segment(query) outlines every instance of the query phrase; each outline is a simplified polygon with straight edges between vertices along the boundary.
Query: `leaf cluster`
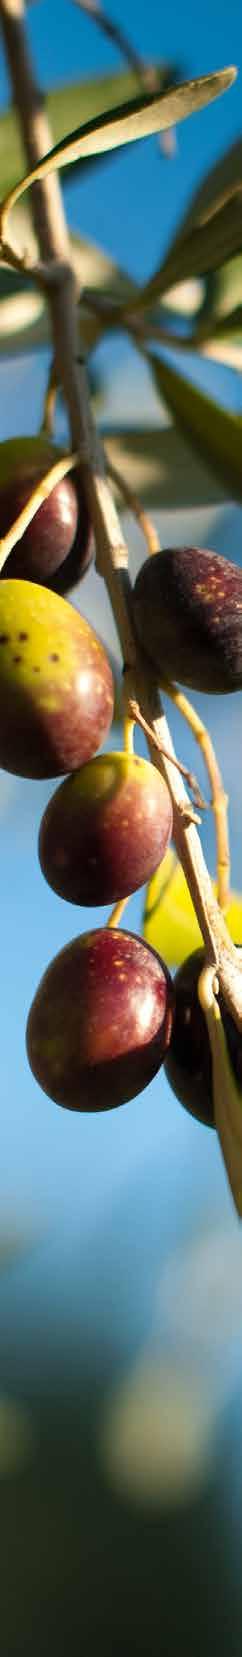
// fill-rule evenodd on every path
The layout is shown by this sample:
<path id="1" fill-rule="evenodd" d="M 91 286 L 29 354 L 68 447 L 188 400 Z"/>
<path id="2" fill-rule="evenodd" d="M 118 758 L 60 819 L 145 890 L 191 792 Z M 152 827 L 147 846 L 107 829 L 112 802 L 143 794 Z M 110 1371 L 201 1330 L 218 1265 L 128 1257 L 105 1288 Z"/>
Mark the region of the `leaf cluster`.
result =
<path id="1" fill-rule="evenodd" d="M 117 467 L 124 457 L 128 486 L 137 491 L 143 504 L 193 506 L 225 499 L 227 494 L 241 500 L 241 419 L 204 394 L 176 365 L 177 353 L 191 354 L 193 363 L 206 356 L 236 368 L 241 366 L 242 352 L 241 262 L 242 142 L 237 142 L 208 174 L 190 204 L 167 253 L 143 287 L 113 261 L 102 247 L 77 235 L 71 237 L 72 262 L 80 288 L 80 340 L 89 360 L 100 341 L 112 332 L 124 330 L 145 361 L 162 408 L 162 424 L 153 432 L 144 424 L 136 430 L 116 428 L 106 434 L 108 458 Z M 233 83 L 235 70 L 226 70 L 178 85 L 167 87 L 167 66 L 155 70 L 159 94 L 138 93 L 134 74 L 129 70 L 49 93 L 47 101 L 55 143 L 50 155 L 44 158 L 36 172 L 16 187 L 15 180 L 24 170 L 23 154 L 14 110 L 2 115 L 0 123 L 2 141 L 1 182 L 3 197 L 8 194 L 14 238 L 35 265 L 38 253 L 26 197 L 22 197 L 32 179 L 73 163 L 98 166 L 104 153 L 112 154 L 116 147 L 165 129 L 199 110 Z M 3 261 L 0 271 L 0 352 L 18 354 L 50 343 L 48 310 L 43 289 L 37 286 L 28 270 L 11 271 Z M 81 99 L 84 122 L 69 133 L 70 116 L 78 117 Z M 164 408 L 172 418 L 172 425 L 164 425 Z"/>

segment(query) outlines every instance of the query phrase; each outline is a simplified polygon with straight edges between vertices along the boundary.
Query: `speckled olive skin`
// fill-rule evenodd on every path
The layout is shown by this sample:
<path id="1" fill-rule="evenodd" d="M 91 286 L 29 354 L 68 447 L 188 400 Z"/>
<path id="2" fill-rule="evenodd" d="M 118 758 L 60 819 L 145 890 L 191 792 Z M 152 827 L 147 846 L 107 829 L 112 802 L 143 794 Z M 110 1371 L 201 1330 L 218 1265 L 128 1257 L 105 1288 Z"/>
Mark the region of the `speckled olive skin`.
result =
<path id="1" fill-rule="evenodd" d="M 199 1002 L 197 991 L 198 979 L 205 961 L 204 951 L 200 949 L 187 958 L 179 969 L 174 980 L 175 1003 L 173 1024 L 170 1046 L 165 1065 L 166 1074 L 175 1095 L 190 1113 L 207 1126 L 215 1127 L 212 1086 L 212 1067 L 210 1047 L 205 1017 Z M 219 1000 L 231 1063 L 237 1081 L 242 1088 L 242 1034 L 237 1029 L 221 995 Z"/>
<path id="2" fill-rule="evenodd" d="M 223 693 L 234 691 L 242 687 L 242 570 L 214 552 L 207 549 L 201 550 L 194 547 L 180 547 L 162 551 L 144 564 L 136 580 L 133 596 L 133 613 L 137 635 L 160 682 L 168 678 L 204 692 Z"/>
<path id="3" fill-rule="evenodd" d="M 42 819 L 39 838 L 39 854 L 42 870 L 49 883 L 61 897 L 78 904 L 102 904 L 116 901 L 136 889 L 148 880 L 165 854 L 172 830 L 172 808 L 169 793 L 165 783 L 153 765 L 139 757 L 117 752 L 99 756 L 63 783 L 51 799 Z"/>
<path id="4" fill-rule="evenodd" d="M 0 573 L 0 580 L 13 577 L 41 583 L 64 596 L 85 572 L 91 560 L 93 547 L 90 521 L 87 507 L 79 476 L 73 472 L 59 482 L 35 515 L 27 529 L 10 554 L 6 565 Z M 60 459 L 63 451 L 41 435 L 29 438 L 10 439 L 0 445 L 0 539 L 5 535 L 26 504 L 32 492 L 48 470 Z"/>
<path id="5" fill-rule="evenodd" d="M 112 929 L 103 928 L 83 935 L 65 947 L 48 968 L 42 980 L 29 1013 L 26 1036 L 28 1058 L 35 1077 L 45 1092 L 57 1103 L 69 1109 L 89 1112 L 107 1109 L 123 1104 L 146 1087 L 162 1064 L 170 1040 L 173 1010 L 173 985 L 167 968 L 154 951 L 133 934 Z"/>
<path id="6" fill-rule="evenodd" d="M 113 681 L 110 666 L 104 648 L 87 622 L 62 598 L 32 583 L 8 580 L 0 584 L 0 767 L 21 776 L 38 778 L 60 775 L 75 769 L 91 758 L 106 736 L 113 715 Z"/>

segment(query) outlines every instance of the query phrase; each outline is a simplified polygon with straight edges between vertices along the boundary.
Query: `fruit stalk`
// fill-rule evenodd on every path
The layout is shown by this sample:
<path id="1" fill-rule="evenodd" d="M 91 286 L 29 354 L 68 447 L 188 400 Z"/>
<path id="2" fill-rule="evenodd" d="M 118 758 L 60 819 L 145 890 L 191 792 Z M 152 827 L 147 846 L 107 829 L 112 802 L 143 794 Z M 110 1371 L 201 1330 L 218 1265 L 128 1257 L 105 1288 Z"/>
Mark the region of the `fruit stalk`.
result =
<path id="1" fill-rule="evenodd" d="M 166 759 L 150 744 L 151 758 L 165 776 L 172 799 L 174 816 L 174 836 L 203 935 L 208 961 L 216 963 L 224 997 L 238 1026 L 242 1026 L 242 973 L 222 915 L 216 903 L 195 825 L 185 819 L 184 809 L 189 803 L 181 776 L 172 763 L 173 747 L 167 722 L 160 710 L 160 699 L 149 678 L 141 653 L 136 645 L 131 616 L 131 590 L 128 574 L 128 556 L 115 506 L 105 477 L 105 462 L 90 410 L 86 371 L 79 359 L 80 349 L 79 323 L 76 299 L 76 289 L 58 179 L 54 173 L 35 187 L 35 217 L 41 256 L 49 265 L 49 301 L 52 323 L 56 375 L 62 387 L 69 415 L 72 447 L 83 454 L 82 477 L 96 538 L 98 571 L 105 579 L 116 621 L 125 663 L 130 668 L 130 691 L 170 758 Z M 24 23 L 25 11 L 23 0 L 15 0 L 14 15 L 12 0 L 1 0 L 1 15 L 6 49 L 15 98 L 29 163 L 32 167 L 52 144 L 51 135 L 45 118 L 44 131 L 40 116 L 40 100 L 35 84 L 27 48 Z"/>
<path id="2" fill-rule="evenodd" d="M 41 506 L 48 498 L 57 484 L 73 470 L 78 465 L 78 454 L 74 453 L 65 455 L 54 464 L 45 474 L 31 493 L 26 504 L 4 536 L 0 540 L 0 571 L 2 570 L 10 553 L 24 533 Z"/>

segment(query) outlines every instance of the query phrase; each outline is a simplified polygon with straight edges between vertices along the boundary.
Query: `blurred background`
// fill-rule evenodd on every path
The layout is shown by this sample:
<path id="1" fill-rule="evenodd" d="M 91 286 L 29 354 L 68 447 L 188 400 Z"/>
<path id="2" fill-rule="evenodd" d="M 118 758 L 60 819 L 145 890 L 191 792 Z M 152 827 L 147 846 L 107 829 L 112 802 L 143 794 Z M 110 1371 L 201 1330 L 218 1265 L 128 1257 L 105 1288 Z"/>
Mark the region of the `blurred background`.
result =
<path id="1" fill-rule="evenodd" d="M 20 781 L 0 774 L 1 855 L 1 954 L 0 1393 L 1 1655 L 6 1657 L 53 1652 L 91 1657 L 100 1645 L 106 1655 L 138 1652 L 141 1657 L 179 1656 L 240 1657 L 242 1628 L 242 1242 L 216 1137 L 188 1117 L 171 1093 L 162 1072 L 149 1090 L 122 1110 L 90 1119 L 64 1113 L 42 1094 L 29 1071 L 25 1054 L 25 1020 L 41 974 L 55 953 L 80 930 L 100 921 L 100 913 L 80 911 L 58 900 L 44 882 L 37 860 L 37 828 L 53 784 Z M 241 133 L 241 78 L 227 96 L 179 127 L 170 159 L 155 140 L 128 148 L 63 181 L 70 228 L 98 242 L 137 279 L 146 279 L 165 251 L 192 194 L 208 168 Z M 235 62 L 241 70 L 242 18 L 240 0 L 204 0 L 199 13 L 191 4 L 164 9 L 144 0 L 110 0 L 109 14 L 132 33 L 132 42 L 147 60 L 168 62 L 183 79 Z M 118 52 L 70 0 L 42 0 L 28 8 L 28 29 L 37 72 L 43 90 L 122 67 Z M 140 416 L 159 428 L 163 416 L 144 365 L 120 336 L 98 348 L 94 362 L 104 393 L 99 409 L 100 422 L 139 423 Z M 241 886 L 241 695 L 231 699 L 193 698 L 210 725 L 229 795 L 233 885 Z M 153 513 L 165 545 L 186 541 L 216 548 L 241 563 L 241 512 L 218 494 L 208 505 Z M 39 429 L 49 354 L 44 348 L 1 362 L 0 438 Z M 74 599 L 118 656 L 114 627 L 99 579 L 92 570 Z M 241 378 L 236 370 L 199 362 L 200 383 L 235 410 L 242 407 Z M 178 752 L 204 783 L 202 767 L 189 735 L 172 714 L 172 728 Z M 143 543 L 126 515 L 133 572 L 143 557 Z M 215 868 L 212 824 L 207 816 L 201 833 L 212 872 Z M 3 111 L 9 100 L 8 79 L 0 40 L 0 98 Z M 140 928 L 143 893 L 129 904 L 128 926 Z M 59 411 L 56 434 L 66 436 L 64 417 Z"/>

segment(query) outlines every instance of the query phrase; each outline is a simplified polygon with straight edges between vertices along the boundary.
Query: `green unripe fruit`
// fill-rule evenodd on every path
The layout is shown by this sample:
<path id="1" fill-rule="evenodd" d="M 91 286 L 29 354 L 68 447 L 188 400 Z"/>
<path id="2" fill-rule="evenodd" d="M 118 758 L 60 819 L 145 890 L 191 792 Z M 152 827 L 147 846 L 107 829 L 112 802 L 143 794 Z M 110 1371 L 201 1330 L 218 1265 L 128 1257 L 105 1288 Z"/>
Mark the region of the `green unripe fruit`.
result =
<path id="1" fill-rule="evenodd" d="M 27 582 L 6 580 L 0 584 L 0 767 L 19 775 L 38 778 L 59 775 L 76 768 L 92 756 L 104 740 L 112 720 L 113 708 L 113 678 L 105 650 L 90 626 L 65 600 L 41 587 Z"/>
<path id="2" fill-rule="evenodd" d="M 173 1011 L 173 990 L 172 979 L 164 963 L 152 949 L 135 935 L 115 929 L 102 928 L 75 939 L 60 952 L 44 974 L 29 1013 L 26 1036 L 28 1058 L 35 1077 L 43 1089 L 56 1103 L 77 1111 L 99 1111 L 123 1104 L 147 1086 L 162 1064 L 170 1039 Z"/>
<path id="3" fill-rule="evenodd" d="M 112 752 L 94 759 L 62 784 L 48 804 L 41 823 L 39 839 L 39 854 L 42 870 L 49 883 L 60 896 L 74 903 L 91 904 L 114 902 L 132 892 L 149 879 L 164 855 L 172 832 L 172 807 L 167 786 L 153 765 L 135 755 Z"/>
<path id="4" fill-rule="evenodd" d="M 1 578 L 29 579 L 64 594 L 83 575 L 91 559 L 91 529 L 89 516 L 80 477 L 73 472 L 68 474 L 59 481 L 35 514 L 27 528 L 8 556 Z M 35 488 L 49 470 L 62 458 L 63 450 L 41 435 L 10 439 L 0 444 L 0 538 L 4 537 L 27 503 Z"/>
<path id="5" fill-rule="evenodd" d="M 137 635 L 158 680 L 162 683 L 167 678 L 201 691 L 221 694 L 242 688 L 242 572 L 238 567 L 214 552 L 193 547 L 179 547 L 164 550 L 147 560 L 138 574 L 133 593 L 133 612 Z"/>

